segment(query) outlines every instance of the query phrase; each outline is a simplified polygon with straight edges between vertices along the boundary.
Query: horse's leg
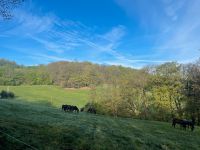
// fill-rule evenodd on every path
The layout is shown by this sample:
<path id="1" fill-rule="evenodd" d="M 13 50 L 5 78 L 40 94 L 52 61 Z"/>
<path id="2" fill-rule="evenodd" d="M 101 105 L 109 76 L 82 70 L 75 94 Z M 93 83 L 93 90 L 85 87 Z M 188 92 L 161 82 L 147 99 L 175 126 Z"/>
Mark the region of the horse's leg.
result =
<path id="1" fill-rule="evenodd" d="M 183 127 L 185 131 L 187 128 L 187 124 L 184 124 Z"/>
<path id="2" fill-rule="evenodd" d="M 180 122 L 180 129 L 183 129 L 183 126 Z"/>
<path id="3" fill-rule="evenodd" d="M 191 131 L 195 130 L 194 129 L 194 125 L 191 125 Z"/>

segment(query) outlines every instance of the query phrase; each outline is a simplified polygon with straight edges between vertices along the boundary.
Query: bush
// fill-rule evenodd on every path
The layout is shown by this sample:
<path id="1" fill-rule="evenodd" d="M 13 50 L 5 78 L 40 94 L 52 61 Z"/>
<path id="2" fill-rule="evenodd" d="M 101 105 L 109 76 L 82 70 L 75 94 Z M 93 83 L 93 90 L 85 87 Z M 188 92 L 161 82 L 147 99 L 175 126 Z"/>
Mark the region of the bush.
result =
<path id="1" fill-rule="evenodd" d="M 14 98 L 15 96 L 13 92 L 8 92 L 3 90 L 2 92 L 1 90 L 0 97 L 2 99 Z"/>

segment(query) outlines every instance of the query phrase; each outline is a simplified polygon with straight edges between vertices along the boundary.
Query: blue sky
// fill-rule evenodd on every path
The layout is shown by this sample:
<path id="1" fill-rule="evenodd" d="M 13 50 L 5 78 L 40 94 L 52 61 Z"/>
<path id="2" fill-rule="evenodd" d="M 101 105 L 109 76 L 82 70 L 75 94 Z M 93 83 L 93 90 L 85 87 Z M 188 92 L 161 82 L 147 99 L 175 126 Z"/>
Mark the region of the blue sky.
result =
<path id="1" fill-rule="evenodd" d="M 200 54 L 200 1 L 198 0 L 116 0 L 39 0 L 27 0 L 22 6 L 14 10 L 14 18 L 11 20 L 3 20 L 0 17 L 0 58 L 4 58 L 13 60 L 20 64 L 29 65 L 46 64 L 52 62 L 63 60 L 74 61 L 89 61 L 94 63 L 114 65 L 121 65 L 129 67 L 140 68 L 147 65 L 158 64 L 170 61 L 176 61 L 181 63 L 185 63 L 193 61 L 199 58 Z"/>

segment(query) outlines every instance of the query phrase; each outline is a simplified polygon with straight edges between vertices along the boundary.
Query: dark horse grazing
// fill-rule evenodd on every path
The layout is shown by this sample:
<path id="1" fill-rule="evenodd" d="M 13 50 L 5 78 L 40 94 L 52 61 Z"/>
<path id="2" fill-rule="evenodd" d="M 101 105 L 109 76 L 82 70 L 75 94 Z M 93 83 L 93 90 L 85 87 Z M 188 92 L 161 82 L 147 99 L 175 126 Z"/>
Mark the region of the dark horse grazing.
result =
<path id="1" fill-rule="evenodd" d="M 192 132 L 194 130 L 194 126 L 195 122 L 193 118 L 192 121 L 184 120 L 175 118 L 174 117 L 172 121 L 172 125 L 175 129 L 176 124 L 179 124 L 181 128 L 182 127 L 185 131 L 187 127 L 189 128 L 190 126 Z"/>
<path id="2" fill-rule="evenodd" d="M 96 114 L 96 109 L 91 107 L 86 111 L 90 113 Z"/>
<path id="3" fill-rule="evenodd" d="M 82 113 L 84 111 L 84 107 L 83 106 L 80 110 Z"/>
<path id="4" fill-rule="evenodd" d="M 66 105 L 62 105 L 62 111 L 63 109 L 66 113 L 66 111 L 71 112 L 77 112 L 78 114 L 79 110 L 77 106 Z"/>
<path id="5" fill-rule="evenodd" d="M 74 112 L 74 111 L 78 113 L 79 111 L 78 107 L 76 106 L 71 106 L 70 109 L 70 111 Z"/>
<path id="6" fill-rule="evenodd" d="M 62 105 L 62 110 L 66 112 L 67 111 L 69 110 L 69 105 Z"/>

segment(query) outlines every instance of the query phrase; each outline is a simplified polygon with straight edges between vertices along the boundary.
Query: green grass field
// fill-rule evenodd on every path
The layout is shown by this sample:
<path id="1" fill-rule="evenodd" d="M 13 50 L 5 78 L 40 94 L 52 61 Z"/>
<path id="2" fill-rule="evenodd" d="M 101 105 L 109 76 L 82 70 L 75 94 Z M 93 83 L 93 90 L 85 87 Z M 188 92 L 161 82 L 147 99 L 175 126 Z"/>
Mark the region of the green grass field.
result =
<path id="1" fill-rule="evenodd" d="M 26 101 L 38 103 L 41 103 L 54 106 L 56 107 L 60 107 L 63 104 L 71 104 L 78 106 L 79 108 L 84 106 L 89 100 L 89 92 L 91 92 L 87 89 L 64 89 L 60 87 L 47 85 L 41 86 L 42 85 L 38 86 L 37 85 L 35 86 L 8 86 L 10 87 L 4 86 L 0 86 L 0 91 L 3 90 L 8 90 L 14 92 L 16 96 L 16 99 L 24 100 Z"/>
<path id="2" fill-rule="evenodd" d="M 200 129 L 196 128 L 194 132 L 179 130 L 181 129 L 173 129 L 170 123 L 166 123 L 153 121 L 149 121 L 121 118 L 116 118 L 97 115 L 82 113 L 77 114 L 73 113 L 63 113 L 60 109 L 52 107 L 40 105 L 34 103 L 15 100 L 0 100 L 0 130 L 38 149 L 58 150 L 61 149 L 82 149 L 87 150 L 103 149 L 107 150 L 120 149 L 124 150 L 128 149 L 132 150 L 137 149 L 148 149 L 157 150 L 155 149 L 174 150 L 178 149 L 189 150 L 194 149 L 198 150 L 200 147 Z M 4 150 L 15 149 L 32 149 L 27 146 L 4 134 L 0 133 L 0 149 Z"/>
<path id="3" fill-rule="evenodd" d="M 53 86 L 21 86 L 17 87 L 9 87 L 9 90 L 14 92 L 18 97 L 15 99 L 6 100 L 0 99 L 0 150 L 16 150 L 30 149 L 32 148 L 22 143 L 23 142 L 37 149 L 46 150 L 72 149 L 74 150 L 78 149 L 87 150 L 98 150 L 102 149 L 107 150 L 116 150 L 120 149 L 124 150 L 128 149 L 133 150 L 141 149 L 154 150 L 158 149 L 169 150 L 200 150 L 200 128 L 196 127 L 194 133 L 188 130 L 184 131 L 178 128 L 172 128 L 170 123 L 151 121 L 123 118 L 115 118 L 106 116 L 89 114 L 83 112 L 78 114 L 74 113 L 65 113 L 60 110 L 60 105 L 66 103 L 76 105 L 80 107 L 86 103 L 89 97 L 89 90 L 67 90 Z M 6 87 L 0 87 L 0 90 L 8 88 Z M 53 102 L 51 102 L 51 97 L 53 97 Z"/>

